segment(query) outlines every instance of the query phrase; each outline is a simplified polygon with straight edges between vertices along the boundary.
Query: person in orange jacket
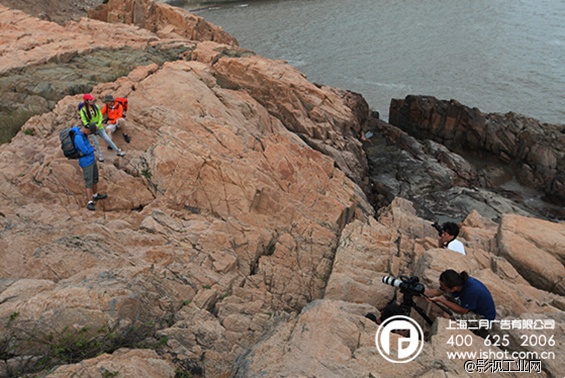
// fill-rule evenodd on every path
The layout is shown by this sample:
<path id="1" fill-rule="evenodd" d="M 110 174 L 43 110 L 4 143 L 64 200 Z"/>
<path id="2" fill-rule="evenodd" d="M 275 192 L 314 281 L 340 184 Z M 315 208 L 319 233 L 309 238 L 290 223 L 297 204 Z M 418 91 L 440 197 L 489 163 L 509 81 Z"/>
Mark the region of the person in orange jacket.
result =
<path id="1" fill-rule="evenodd" d="M 123 136 L 126 143 L 130 143 L 131 139 L 127 131 L 124 109 L 122 105 L 118 102 L 114 100 L 116 99 L 110 94 L 108 94 L 103 98 L 103 102 L 106 104 L 102 107 L 101 111 L 106 123 L 106 133 L 111 137 L 118 127 L 122 130 Z"/>

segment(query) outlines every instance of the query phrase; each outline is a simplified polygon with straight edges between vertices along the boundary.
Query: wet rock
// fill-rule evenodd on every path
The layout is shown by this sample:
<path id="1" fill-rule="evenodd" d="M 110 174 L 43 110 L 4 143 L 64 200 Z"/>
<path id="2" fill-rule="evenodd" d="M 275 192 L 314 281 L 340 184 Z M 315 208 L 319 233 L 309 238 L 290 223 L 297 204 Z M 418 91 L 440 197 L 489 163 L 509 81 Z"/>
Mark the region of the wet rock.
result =
<path id="1" fill-rule="evenodd" d="M 410 199 L 414 202 L 419 215 L 431 220 L 440 219 L 463 220 L 474 208 L 486 217 L 499 220 L 500 215 L 510 211 L 525 215 L 530 214 L 538 214 L 537 209 L 527 209 L 523 201 L 516 201 L 516 198 L 509 199 L 488 190 L 489 186 L 484 189 L 479 188 L 480 182 L 490 183 L 485 169 L 496 171 L 496 167 L 478 170 L 463 157 L 432 141 L 426 140 L 422 143 L 394 126 L 378 121 L 375 135 L 365 143 L 365 149 L 368 157 L 370 177 L 372 183 L 376 206 L 381 207 L 388 205 L 394 197 L 399 196 Z"/>
<path id="2" fill-rule="evenodd" d="M 454 152 L 474 156 L 480 159 L 496 158 L 502 163 L 507 163 L 512 170 L 513 177 L 521 184 L 539 191 L 549 200 L 561 207 L 565 202 L 565 139 L 563 135 L 564 125 L 550 125 L 515 113 L 499 114 L 483 114 L 476 108 L 469 108 L 454 100 L 443 101 L 427 96 L 408 96 L 403 100 L 396 99 L 391 101 L 390 114 L 390 123 L 420 139 L 431 139 L 444 145 Z"/>
<path id="3" fill-rule="evenodd" d="M 394 122 L 404 122 L 403 129 L 376 119 L 371 121 L 373 134 L 365 144 L 374 196 L 373 200 L 377 207 L 385 206 L 397 195 L 413 200 L 420 215 L 430 219 L 444 219 L 461 220 L 474 209 L 494 220 L 499 220 L 501 215 L 508 212 L 551 219 L 565 219 L 564 208 L 548 200 L 553 198 L 544 188 L 558 186 L 559 174 L 553 167 L 557 167 L 556 156 L 562 156 L 560 144 L 554 144 L 550 149 L 537 147 L 538 139 L 532 143 L 532 148 L 536 169 L 527 164 L 506 164 L 495 156 L 519 156 L 518 142 L 512 144 L 508 141 L 516 139 L 509 130 L 519 131 L 523 140 L 531 140 L 531 129 L 539 130 L 539 124 L 534 120 L 523 117 L 506 116 L 501 122 L 498 115 L 483 115 L 476 109 L 470 109 L 455 101 L 442 102 L 430 97 L 407 96 L 406 105 L 398 100 L 392 102 L 391 108 L 398 108 L 390 119 Z M 477 140 L 489 140 L 489 146 L 483 142 L 472 145 L 473 136 L 490 128 L 505 129 L 507 134 L 500 133 L 497 143 L 483 135 Z M 536 180 L 542 180 L 537 174 L 547 177 L 554 175 L 553 185 L 536 185 Z M 503 154 L 493 155 L 493 151 L 500 147 L 504 139 L 508 147 Z M 558 127 L 548 127 L 547 135 L 554 135 Z M 483 130 L 477 122 L 488 122 L 490 126 Z"/>

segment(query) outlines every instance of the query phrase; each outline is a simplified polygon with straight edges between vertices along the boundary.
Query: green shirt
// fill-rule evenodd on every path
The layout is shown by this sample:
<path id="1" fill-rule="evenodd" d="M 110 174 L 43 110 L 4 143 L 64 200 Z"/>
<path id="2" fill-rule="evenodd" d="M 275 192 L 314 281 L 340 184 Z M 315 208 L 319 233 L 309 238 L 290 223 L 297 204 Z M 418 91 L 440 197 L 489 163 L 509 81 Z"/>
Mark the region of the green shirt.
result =
<path id="1" fill-rule="evenodd" d="M 88 125 L 90 123 L 94 123 L 96 124 L 98 129 L 103 129 L 104 127 L 102 123 L 103 121 L 103 116 L 101 111 L 98 105 L 94 104 L 92 107 L 94 111 L 89 114 L 88 114 L 86 105 L 81 108 L 80 112 L 80 116 L 82 121 L 84 125 Z"/>

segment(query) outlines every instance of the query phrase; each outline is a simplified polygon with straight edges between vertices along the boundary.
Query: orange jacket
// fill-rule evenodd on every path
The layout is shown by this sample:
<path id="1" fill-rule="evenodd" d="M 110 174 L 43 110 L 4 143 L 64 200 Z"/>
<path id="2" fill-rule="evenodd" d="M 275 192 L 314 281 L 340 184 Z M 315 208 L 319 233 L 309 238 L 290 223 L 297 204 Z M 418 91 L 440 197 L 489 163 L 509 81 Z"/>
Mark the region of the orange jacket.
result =
<path id="1" fill-rule="evenodd" d="M 101 111 L 103 115 L 107 117 L 107 123 L 112 124 L 116 123 L 117 119 L 122 118 L 123 118 L 123 111 L 124 113 L 123 107 L 120 103 L 116 102 L 111 106 L 109 108 L 106 104 L 102 107 Z"/>

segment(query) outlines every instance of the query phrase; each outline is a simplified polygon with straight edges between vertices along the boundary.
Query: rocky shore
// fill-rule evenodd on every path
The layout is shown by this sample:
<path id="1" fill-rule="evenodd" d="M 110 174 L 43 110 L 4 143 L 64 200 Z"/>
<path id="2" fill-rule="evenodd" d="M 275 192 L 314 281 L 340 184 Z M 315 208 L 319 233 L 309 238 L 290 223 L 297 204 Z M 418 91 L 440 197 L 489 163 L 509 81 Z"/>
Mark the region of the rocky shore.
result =
<path id="1" fill-rule="evenodd" d="M 56 24 L 54 16 L 35 17 L 1 1 L 0 12 L 0 92 L 2 120 L 17 113 L 26 122 L 10 142 L 0 147 L 0 376 L 237 377 L 292 376 L 341 377 L 375 377 L 468 376 L 462 359 L 447 359 L 451 335 L 464 334 L 473 340 L 466 350 L 544 352 L 548 347 L 521 343 L 523 336 L 554 338 L 553 357 L 542 360 L 539 376 L 554 377 L 563 373 L 565 302 L 565 227 L 562 210 L 564 169 L 563 126 L 542 124 L 522 116 L 486 114 L 458 103 L 417 96 L 391 101 L 390 124 L 374 118 L 362 95 L 309 82 L 302 73 L 285 62 L 265 59 L 240 46 L 235 39 L 200 17 L 163 3 L 146 0 L 112 0 L 89 11 L 89 18 L 72 18 Z M 428 287 L 436 287 L 439 274 L 447 268 L 468 272 L 486 284 L 494 295 L 499 325 L 493 332 L 510 340 L 510 345 L 485 347 L 484 341 L 467 330 L 453 330 L 436 309 L 415 298 L 437 322 L 431 328 L 415 313 L 428 335 L 420 357 L 403 365 L 392 364 L 381 357 L 373 343 L 377 326 L 362 315 L 377 312 L 392 296 L 393 288 L 380 282 L 383 275 L 416 275 Z M 125 159 L 108 155 L 100 166 L 102 190 L 110 196 L 93 213 L 85 209 L 84 186 L 78 164 L 63 157 L 57 133 L 76 122 L 76 106 L 85 91 L 99 100 L 107 93 L 129 97 L 132 143 L 126 144 L 118 131 L 115 140 L 127 153 Z M 461 220 L 466 256 L 436 248 L 435 230 L 429 225 L 434 218 Z M 504 324 L 525 324 L 534 319 L 553 326 L 541 330 L 500 326 Z M 521 377 L 521 373 L 508 371 L 490 376 Z M 64 2 L 58 2 L 52 12 L 64 11 Z"/>
<path id="2" fill-rule="evenodd" d="M 418 214 L 429 219 L 440 218 L 460 221 L 474 209 L 490 219 L 499 221 L 502 213 L 513 213 L 561 222 L 565 219 L 565 125 L 542 124 L 537 120 L 513 113 L 503 114 L 486 114 L 452 100 L 440 100 L 427 96 L 408 96 L 404 99 L 393 99 L 390 108 L 390 124 L 380 121 L 372 121 L 372 137 L 365 147 L 370 165 L 369 172 L 374 189 L 377 206 L 385 206 L 396 196 L 412 199 L 419 210 Z"/>

